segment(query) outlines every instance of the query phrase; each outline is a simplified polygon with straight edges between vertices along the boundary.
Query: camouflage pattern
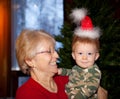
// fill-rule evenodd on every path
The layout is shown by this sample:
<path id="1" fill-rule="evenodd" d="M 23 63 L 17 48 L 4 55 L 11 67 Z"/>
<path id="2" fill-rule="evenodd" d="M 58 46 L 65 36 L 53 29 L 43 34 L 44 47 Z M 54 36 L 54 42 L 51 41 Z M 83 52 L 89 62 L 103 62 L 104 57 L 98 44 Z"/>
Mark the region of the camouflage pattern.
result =
<path id="1" fill-rule="evenodd" d="M 80 67 L 75 65 L 71 70 L 69 69 L 67 69 L 63 68 L 62 71 L 62 75 L 68 75 L 69 77 L 69 81 L 67 85 L 66 86 L 66 92 L 68 95 L 69 99 L 97 99 L 97 93 L 96 95 L 99 86 L 101 77 L 101 73 L 97 65 L 96 64 L 90 68 L 84 69 L 80 68 Z"/>

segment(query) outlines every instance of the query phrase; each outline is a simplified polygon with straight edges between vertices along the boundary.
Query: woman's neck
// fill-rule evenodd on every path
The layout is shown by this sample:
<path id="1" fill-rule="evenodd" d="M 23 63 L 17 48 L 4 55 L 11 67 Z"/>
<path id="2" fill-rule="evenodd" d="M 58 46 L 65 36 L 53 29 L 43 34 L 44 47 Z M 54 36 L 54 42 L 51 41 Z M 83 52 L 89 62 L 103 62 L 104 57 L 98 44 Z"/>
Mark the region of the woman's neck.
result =
<path id="1" fill-rule="evenodd" d="M 31 72 L 31 75 L 32 79 L 33 79 L 41 85 L 46 89 L 51 92 L 52 92 L 56 93 L 57 91 L 57 86 L 53 78 L 54 75 L 51 75 L 51 76 L 47 74 L 43 73 L 37 73 Z"/>

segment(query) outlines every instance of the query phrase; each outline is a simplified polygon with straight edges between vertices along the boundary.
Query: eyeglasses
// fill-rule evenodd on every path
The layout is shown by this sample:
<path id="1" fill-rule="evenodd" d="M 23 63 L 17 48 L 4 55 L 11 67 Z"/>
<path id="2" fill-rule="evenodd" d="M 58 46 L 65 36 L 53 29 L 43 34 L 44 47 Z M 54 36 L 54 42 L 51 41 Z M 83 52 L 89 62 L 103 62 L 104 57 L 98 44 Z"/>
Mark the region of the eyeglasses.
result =
<path id="1" fill-rule="evenodd" d="M 45 53 L 52 54 L 56 51 L 54 50 L 52 51 L 43 51 L 35 53 L 37 54 L 44 54 Z"/>

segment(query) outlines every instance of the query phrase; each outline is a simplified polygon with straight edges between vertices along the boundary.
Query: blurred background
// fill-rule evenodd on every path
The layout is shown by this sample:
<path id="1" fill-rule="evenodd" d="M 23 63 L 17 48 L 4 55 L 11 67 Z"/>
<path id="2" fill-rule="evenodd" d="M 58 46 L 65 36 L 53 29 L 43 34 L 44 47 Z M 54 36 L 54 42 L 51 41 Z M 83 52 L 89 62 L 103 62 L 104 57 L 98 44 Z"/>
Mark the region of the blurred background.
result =
<path id="1" fill-rule="evenodd" d="M 16 60 L 15 53 L 15 41 L 21 30 L 27 28 L 39 29 L 43 29 L 45 30 L 54 36 L 57 41 L 56 49 L 57 49 L 60 56 L 59 64 L 59 67 L 63 67 L 70 68 L 74 65 L 74 62 L 71 56 L 71 43 L 72 39 L 73 31 L 76 26 L 71 21 L 69 18 L 69 14 L 70 14 L 72 9 L 84 7 L 88 9 L 89 13 L 89 15 L 92 19 L 93 20 L 93 24 L 100 27 L 102 31 L 103 34 L 100 39 L 101 45 L 100 53 L 101 55 L 97 63 L 100 68 L 102 72 L 101 86 L 108 90 L 108 99 L 119 99 L 120 95 L 119 93 L 120 91 L 120 55 L 119 57 L 120 51 L 120 9 L 119 4 L 120 6 L 120 0 L 0 0 L 0 64 L 1 62 L 0 69 L 0 99 L 14 99 L 15 97 L 15 93 L 17 88 L 27 80 L 29 76 L 22 73 L 19 68 Z"/>

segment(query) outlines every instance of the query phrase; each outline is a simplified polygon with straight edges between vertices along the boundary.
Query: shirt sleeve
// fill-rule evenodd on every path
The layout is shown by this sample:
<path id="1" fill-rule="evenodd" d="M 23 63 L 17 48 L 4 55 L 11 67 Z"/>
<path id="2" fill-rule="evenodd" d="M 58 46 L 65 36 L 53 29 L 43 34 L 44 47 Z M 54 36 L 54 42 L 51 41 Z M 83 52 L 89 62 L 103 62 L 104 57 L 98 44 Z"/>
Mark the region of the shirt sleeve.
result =
<path id="1" fill-rule="evenodd" d="M 62 68 L 61 67 L 62 71 L 61 75 L 63 76 L 67 76 L 71 73 L 71 69 L 64 68 Z"/>

